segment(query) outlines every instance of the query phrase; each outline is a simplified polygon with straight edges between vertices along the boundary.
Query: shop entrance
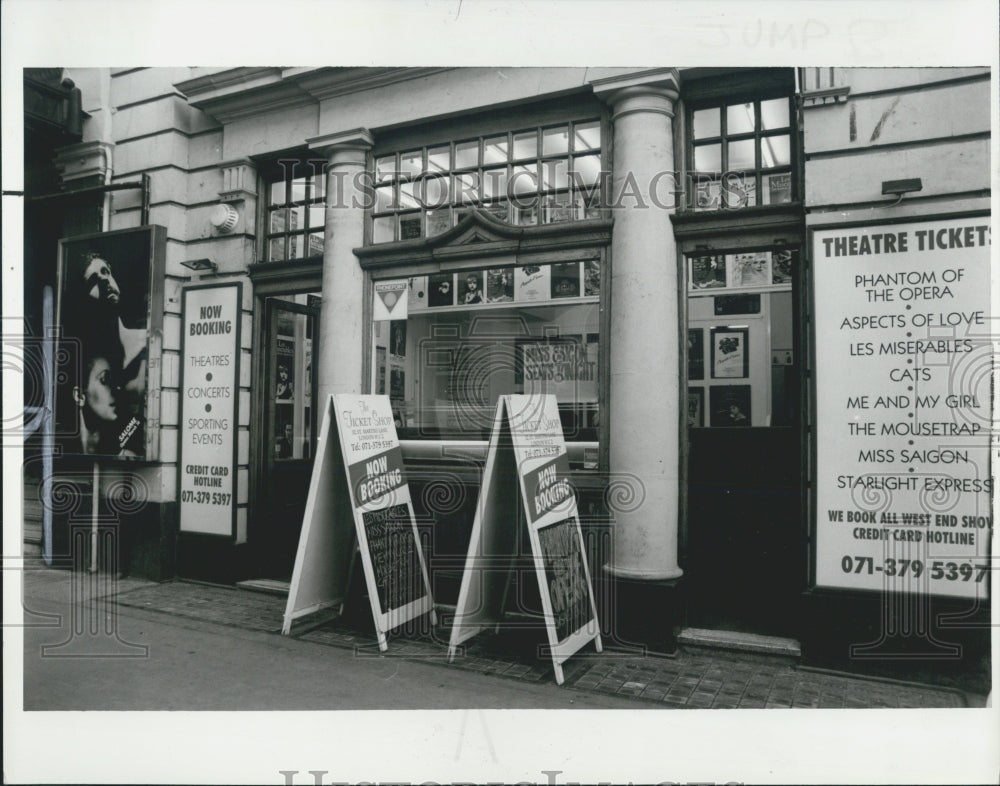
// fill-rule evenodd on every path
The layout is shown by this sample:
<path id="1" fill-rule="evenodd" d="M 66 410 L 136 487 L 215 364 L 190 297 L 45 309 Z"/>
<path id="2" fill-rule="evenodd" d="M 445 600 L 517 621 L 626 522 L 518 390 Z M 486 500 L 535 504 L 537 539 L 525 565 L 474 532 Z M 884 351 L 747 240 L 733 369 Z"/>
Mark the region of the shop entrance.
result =
<path id="1" fill-rule="evenodd" d="M 284 581 L 290 580 L 311 476 L 316 432 L 316 380 L 313 371 L 313 359 L 318 349 L 316 329 L 318 325 L 320 299 L 315 293 L 265 298 L 263 383 L 261 387 L 262 404 L 257 411 L 263 414 L 263 434 L 257 437 L 255 444 L 262 446 L 258 469 L 253 525 L 251 539 L 255 546 L 257 576 Z"/>
<path id="2" fill-rule="evenodd" d="M 720 288 L 688 293 L 688 508 L 684 566 L 688 589 L 689 626 L 795 637 L 797 600 L 805 586 L 807 565 L 806 533 L 803 497 L 799 374 L 791 276 L 785 277 L 790 260 L 778 258 L 778 253 L 735 254 L 692 260 L 705 269 L 692 271 L 693 283 L 715 281 Z M 740 280 L 757 282 L 748 292 L 732 291 Z M 748 269 L 740 279 L 737 267 L 744 264 Z M 764 272 L 751 272 L 755 264 Z"/>

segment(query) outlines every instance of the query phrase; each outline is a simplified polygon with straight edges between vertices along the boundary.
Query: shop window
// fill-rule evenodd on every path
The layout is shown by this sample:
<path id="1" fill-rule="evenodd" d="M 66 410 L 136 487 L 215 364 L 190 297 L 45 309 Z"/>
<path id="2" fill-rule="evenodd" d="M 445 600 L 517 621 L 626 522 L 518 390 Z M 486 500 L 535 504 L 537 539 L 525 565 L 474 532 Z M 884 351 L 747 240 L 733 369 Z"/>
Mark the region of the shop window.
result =
<path id="1" fill-rule="evenodd" d="M 794 426 L 797 406 L 792 280 L 797 275 L 798 248 L 773 248 L 721 254 L 693 253 L 686 256 L 688 283 L 688 332 L 687 341 L 688 425 L 693 428 Z"/>
<path id="2" fill-rule="evenodd" d="M 600 217 L 601 137 L 599 120 L 593 119 L 458 140 L 375 156 L 372 210 L 372 243 L 381 243 L 438 235 L 456 224 L 472 208 L 483 208 L 499 220 L 519 225 L 533 225 Z"/>
<path id="3" fill-rule="evenodd" d="M 688 114 L 689 161 L 688 167 L 691 174 L 690 207 L 695 210 L 736 209 L 793 202 L 797 197 L 793 163 L 794 138 L 792 131 L 794 114 L 791 97 L 786 95 L 766 99 L 726 100 L 709 103 L 694 103 Z"/>
<path id="4" fill-rule="evenodd" d="M 501 394 L 555 394 L 567 441 L 596 441 L 599 421 L 598 386 L 600 265 L 596 259 L 546 265 L 470 269 L 408 278 L 408 319 L 373 323 L 373 393 L 389 395 L 402 439 L 488 440 L 498 398 Z"/>
<path id="5" fill-rule="evenodd" d="M 265 260 L 271 262 L 277 262 L 319 256 L 323 255 L 325 211 L 325 161 L 303 161 L 295 159 L 278 161 L 277 176 L 265 184 L 266 194 L 264 217 L 265 225 Z"/>

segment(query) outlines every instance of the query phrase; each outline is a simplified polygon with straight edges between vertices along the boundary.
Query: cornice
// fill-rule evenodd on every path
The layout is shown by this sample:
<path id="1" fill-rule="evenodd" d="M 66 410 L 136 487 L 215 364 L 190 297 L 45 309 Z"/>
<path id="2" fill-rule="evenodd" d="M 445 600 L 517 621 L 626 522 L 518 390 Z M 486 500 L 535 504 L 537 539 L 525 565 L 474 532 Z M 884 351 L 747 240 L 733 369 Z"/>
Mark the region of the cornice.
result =
<path id="1" fill-rule="evenodd" d="M 447 68 L 415 68 L 321 67 L 315 68 L 241 67 L 210 73 L 177 83 L 173 86 L 187 97 L 191 106 L 203 110 L 223 124 L 255 115 L 313 105 L 340 96 L 378 88 L 451 70 Z"/>

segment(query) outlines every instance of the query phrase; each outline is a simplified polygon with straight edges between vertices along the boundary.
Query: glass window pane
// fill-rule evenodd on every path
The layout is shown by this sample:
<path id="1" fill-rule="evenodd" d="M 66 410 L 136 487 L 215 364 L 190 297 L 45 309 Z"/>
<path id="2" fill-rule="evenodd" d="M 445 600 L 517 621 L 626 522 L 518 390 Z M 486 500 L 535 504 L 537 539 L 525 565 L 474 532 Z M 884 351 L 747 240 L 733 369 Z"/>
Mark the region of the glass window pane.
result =
<path id="1" fill-rule="evenodd" d="M 786 172 L 774 174 L 764 175 L 762 179 L 762 192 L 764 204 L 778 204 L 790 202 L 792 198 L 791 177 L 791 172 Z"/>
<path id="2" fill-rule="evenodd" d="M 308 250 L 306 256 L 320 256 L 323 254 L 324 242 L 324 236 L 322 232 L 318 232 L 316 233 L 311 233 L 307 236 L 308 240 Z"/>
<path id="3" fill-rule="evenodd" d="M 288 230 L 291 231 L 301 229 L 305 227 L 305 208 L 301 206 L 298 206 L 289 208 L 289 221 Z"/>
<path id="4" fill-rule="evenodd" d="M 512 172 L 510 186 L 512 193 L 519 195 L 538 192 L 538 185 L 537 166 L 533 164 L 515 166 Z"/>
<path id="5" fill-rule="evenodd" d="M 402 153 L 400 157 L 400 175 L 412 177 L 423 171 L 422 152 L 418 150 Z"/>
<path id="6" fill-rule="evenodd" d="M 789 127 L 789 103 L 787 98 L 780 98 L 767 101 L 760 102 L 761 120 L 761 127 L 763 131 Z"/>
<path id="7" fill-rule="evenodd" d="M 529 158 L 537 156 L 537 135 L 535 131 L 521 132 L 513 135 L 513 148 L 512 155 L 513 159 L 518 159 Z"/>
<path id="8" fill-rule="evenodd" d="M 580 195 L 584 202 L 584 217 L 588 219 L 602 217 L 602 208 L 599 189 L 588 193 L 584 193 Z"/>
<path id="9" fill-rule="evenodd" d="M 373 219 L 373 243 L 391 242 L 394 238 L 394 229 L 395 219 L 391 216 Z"/>
<path id="10" fill-rule="evenodd" d="M 269 233 L 277 233 L 286 231 L 287 227 L 287 219 L 286 215 L 287 209 L 281 208 L 271 212 L 270 217 Z"/>
<path id="11" fill-rule="evenodd" d="M 395 163 L 395 155 L 380 158 L 376 160 L 376 182 L 386 182 L 394 177 L 396 168 Z"/>
<path id="12" fill-rule="evenodd" d="M 753 133 L 755 129 L 754 103 L 745 103 L 743 104 L 731 105 L 727 107 L 727 135 L 731 136 L 736 134 Z"/>
<path id="13" fill-rule="evenodd" d="M 568 187 L 568 163 L 564 158 L 556 161 L 548 161 L 542 162 L 542 169 L 541 174 L 543 190 L 563 189 Z"/>
<path id="14" fill-rule="evenodd" d="M 711 109 L 696 110 L 693 114 L 693 133 L 695 139 L 699 139 L 711 137 L 717 137 L 721 135 L 720 120 L 720 109 L 716 107 Z"/>
<path id="15" fill-rule="evenodd" d="M 694 167 L 697 172 L 717 172 L 721 170 L 721 148 L 719 144 L 710 144 L 706 145 L 699 145 L 694 147 Z"/>
<path id="16" fill-rule="evenodd" d="M 450 146 L 445 145 L 440 147 L 428 148 L 428 161 L 427 172 L 445 172 L 449 170 L 450 166 Z"/>
<path id="17" fill-rule="evenodd" d="M 737 208 L 752 207 L 757 204 L 756 193 L 756 179 L 754 175 L 743 176 L 730 174 L 724 178 L 722 193 L 727 208 Z"/>
<path id="18" fill-rule="evenodd" d="M 527 205 L 515 203 L 515 213 L 516 223 L 520 225 L 536 225 L 538 222 L 538 207 L 537 203 Z"/>
<path id="19" fill-rule="evenodd" d="M 421 212 L 400 215 L 399 220 L 399 239 L 404 240 L 422 237 L 422 223 L 423 217 Z"/>
<path id="20" fill-rule="evenodd" d="M 450 214 L 448 208 L 444 208 L 439 210 L 426 211 L 426 235 L 429 237 L 440 234 L 450 228 L 451 224 Z"/>
<path id="21" fill-rule="evenodd" d="M 436 178 L 428 178 L 425 182 L 425 206 L 429 208 L 442 207 L 448 204 L 449 198 L 449 180 L 445 177 L 440 177 Z"/>
<path id="22" fill-rule="evenodd" d="M 296 259 L 303 256 L 302 250 L 303 248 L 303 235 L 294 235 L 289 237 L 288 258 L 291 259 Z"/>
<path id="23" fill-rule="evenodd" d="M 472 140 L 455 144 L 455 168 L 460 169 L 473 168 L 478 166 L 479 158 L 478 154 L 479 148 L 478 140 Z"/>
<path id="24" fill-rule="evenodd" d="M 393 185 L 375 188 L 375 212 L 379 213 L 389 211 L 394 207 L 393 190 Z"/>
<path id="25" fill-rule="evenodd" d="M 453 176 L 454 202 L 461 202 L 478 201 L 479 197 L 478 180 L 478 175 L 474 173 L 470 173 Z"/>
<path id="26" fill-rule="evenodd" d="M 293 202 L 300 202 L 306 199 L 306 194 L 307 178 L 297 178 L 291 182 L 291 198 Z"/>
<path id="27" fill-rule="evenodd" d="M 543 129 L 542 134 L 542 151 L 543 155 L 555 155 L 564 154 L 569 152 L 569 139 L 567 127 L 558 127 L 560 128 Z"/>
<path id="28" fill-rule="evenodd" d="M 270 194 L 270 206 L 284 205 L 286 201 L 286 182 L 284 180 L 270 184 Z"/>
<path id="29" fill-rule="evenodd" d="M 314 199 L 322 199 L 325 194 L 326 176 L 324 167 L 317 163 L 313 168 L 312 185 L 312 192 L 311 197 Z"/>
<path id="30" fill-rule="evenodd" d="M 324 226 L 325 214 L 325 208 L 321 205 L 317 206 L 309 207 L 307 215 L 309 228 L 321 228 Z"/>
<path id="31" fill-rule="evenodd" d="M 596 121 L 589 123 L 579 123 L 574 125 L 574 151 L 600 149 L 600 123 Z"/>
<path id="32" fill-rule="evenodd" d="M 482 191 L 484 199 L 492 200 L 506 196 L 507 188 L 507 172 L 506 167 L 502 168 L 483 170 Z"/>
<path id="33" fill-rule="evenodd" d="M 506 136 L 499 136 L 484 139 L 483 157 L 483 164 L 505 163 L 508 159 L 508 144 Z"/>
<path id="34" fill-rule="evenodd" d="M 279 238 L 274 238 L 269 241 L 268 259 L 271 261 L 282 261 L 285 259 L 284 250 L 284 237 L 277 237 Z"/>
<path id="35" fill-rule="evenodd" d="M 734 170 L 753 169 L 755 166 L 755 156 L 754 158 L 755 145 L 753 139 L 734 142 L 728 142 L 728 170 Z"/>
<path id="36" fill-rule="evenodd" d="M 781 166 L 789 166 L 791 162 L 789 137 L 786 135 L 778 136 L 765 136 L 761 140 L 762 167 L 767 168 Z"/>
<path id="37" fill-rule="evenodd" d="M 601 159 L 599 155 L 592 155 L 588 156 L 579 156 L 573 159 L 573 166 L 575 174 L 573 179 L 575 184 L 582 184 L 587 186 L 596 185 L 599 180 L 601 169 Z"/>
<path id="38" fill-rule="evenodd" d="M 419 200 L 419 190 L 421 186 L 420 181 L 416 182 L 401 182 L 399 185 L 399 209 L 413 209 L 421 206 Z"/>
<path id="39" fill-rule="evenodd" d="M 573 200 L 570 194 L 563 192 L 545 198 L 543 206 L 543 223 L 558 223 L 572 220 L 577 217 L 577 213 L 582 211 L 582 201 L 578 202 Z"/>
<path id="40" fill-rule="evenodd" d="M 488 439 L 500 395 L 555 395 L 566 440 L 596 441 L 598 418 L 600 305 L 574 302 L 564 289 L 580 294 L 579 262 L 549 267 L 470 269 L 453 276 L 429 275 L 426 286 L 428 309 L 412 310 L 405 324 L 409 336 L 423 336 L 420 352 L 393 353 L 391 343 L 398 331 L 372 328 L 379 366 L 375 370 L 376 379 L 386 379 L 376 387 L 390 394 L 402 438 L 439 439 L 445 438 Z M 476 331 L 476 321 L 486 302 L 494 304 L 489 311 L 490 324 L 496 328 L 487 338 Z M 516 302 L 518 276 L 531 285 L 524 288 L 536 302 Z M 395 354 L 391 369 L 386 359 Z M 498 358 L 514 361 L 497 363 Z"/>

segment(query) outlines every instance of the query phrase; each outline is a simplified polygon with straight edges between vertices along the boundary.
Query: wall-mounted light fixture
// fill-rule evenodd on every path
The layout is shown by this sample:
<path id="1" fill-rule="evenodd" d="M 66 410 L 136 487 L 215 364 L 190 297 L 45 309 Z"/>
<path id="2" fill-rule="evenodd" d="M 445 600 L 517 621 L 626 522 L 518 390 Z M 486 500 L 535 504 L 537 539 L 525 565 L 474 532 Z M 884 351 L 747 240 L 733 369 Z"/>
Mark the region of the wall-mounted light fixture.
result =
<path id="1" fill-rule="evenodd" d="M 882 194 L 897 196 L 896 200 L 890 207 L 900 204 L 905 194 L 912 192 L 918 192 L 922 190 L 922 180 L 918 178 L 882 181 Z"/>
<path id="2" fill-rule="evenodd" d="M 228 234 L 234 229 L 239 219 L 239 215 L 236 209 L 231 205 L 223 203 L 216 206 L 213 210 L 210 216 L 210 221 L 217 231 L 222 234 Z"/>
<path id="3" fill-rule="evenodd" d="M 199 259 L 183 261 L 179 264 L 197 273 L 205 273 L 208 271 L 216 272 L 218 268 L 216 263 L 206 258 Z"/>

